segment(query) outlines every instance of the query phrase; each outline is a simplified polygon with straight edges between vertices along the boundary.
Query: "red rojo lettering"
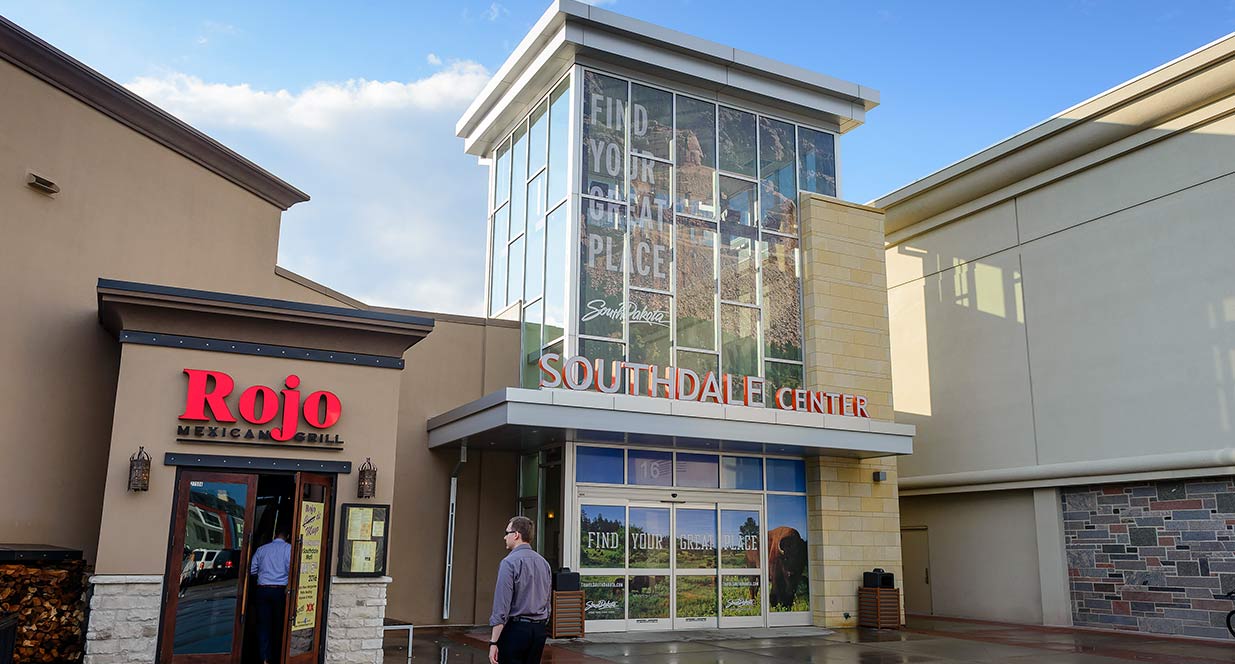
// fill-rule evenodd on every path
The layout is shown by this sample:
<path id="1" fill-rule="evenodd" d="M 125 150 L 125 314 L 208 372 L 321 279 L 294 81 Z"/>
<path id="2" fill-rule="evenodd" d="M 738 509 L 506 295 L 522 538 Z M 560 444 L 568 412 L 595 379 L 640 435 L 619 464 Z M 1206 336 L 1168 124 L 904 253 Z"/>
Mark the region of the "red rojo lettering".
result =
<path id="1" fill-rule="evenodd" d="M 279 418 L 280 426 L 270 429 L 270 438 L 283 443 L 296 437 L 302 409 L 301 405 L 300 378 L 292 373 L 284 379 L 285 388 L 277 394 L 273 388 L 256 384 L 244 390 L 239 397 L 238 412 L 241 418 L 254 425 L 264 425 Z M 223 372 L 185 368 L 184 372 L 188 377 L 185 407 L 178 419 L 196 421 L 214 421 L 231 423 L 237 421 L 225 399 L 233 392 L 235 385 L 231 376 Z M 310 393 L 303 401 L 303 417 L 305 422 L 315 429 L 326 429 L 336 424 L 341 417 L 342 407 L 340 398 L 332 392 L 323 390 Z"/>

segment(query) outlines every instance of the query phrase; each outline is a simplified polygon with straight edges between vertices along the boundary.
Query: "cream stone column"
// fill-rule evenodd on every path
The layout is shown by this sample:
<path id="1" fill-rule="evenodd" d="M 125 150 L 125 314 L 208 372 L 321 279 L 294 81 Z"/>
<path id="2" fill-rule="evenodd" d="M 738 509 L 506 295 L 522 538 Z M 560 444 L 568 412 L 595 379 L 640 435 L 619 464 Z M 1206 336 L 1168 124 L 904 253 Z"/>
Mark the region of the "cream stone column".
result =
<path id="1" fill-rule="evenodd" d="M 856 394 L 867 397 L 872 430 L 893 419 L 888 311 L 884 259 L 884 214 L 877 209 L 811 193 L 801 196 L 803 283 L 804 350 L 807 388 Z M 810 531 L 810 574 L 814 625 L 829 627 L 855 626 L 857 621 L 857 593 L 862 583 L 862 572 L 879 567 L 896 574 L 898 588 L 902 574 L 896 461 L 893 457 L 863 460 L 834 457 L 816 457 L 807 460 L 808 524 Z M 876 472 L 886 473 L 886 479 L 875 481 Z"/>

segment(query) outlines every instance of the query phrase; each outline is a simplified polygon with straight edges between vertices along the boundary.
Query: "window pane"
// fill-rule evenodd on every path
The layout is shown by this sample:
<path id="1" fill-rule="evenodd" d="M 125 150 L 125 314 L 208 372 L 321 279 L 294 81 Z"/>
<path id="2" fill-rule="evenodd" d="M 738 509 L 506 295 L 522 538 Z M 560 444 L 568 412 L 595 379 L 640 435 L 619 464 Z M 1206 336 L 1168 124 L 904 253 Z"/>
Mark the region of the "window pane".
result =
<path id="1" fill-rule="evenodd" d="M 493 225 L 493 242 L 492 253 L 490 305 L 490 316 L 495 315 L 505 308 L 507 301 L 506 297 L 507 257 L 507 242 L 509 206 L 505 206 L 494 214 Z"/>
<path id="2" fill-rule="evenodd" d="M 625 506 L 593 505 L 581 505 L 580 529 L 581 567 L 588 568 L 621 568 L 625 566 Z"/>
<path id="3" fill-rule="evenodd" d="M 546 228 L 546 249 L 544 294 L 545 310 L 545 340 L 550 341 L 559 337 L 564 333 L 565 318 L 567 242 L 569 205 L 561 205 L 547 217 Z"/>
<path id="4" fill-rule="evenodd" d="M 799 151 L 801 163 L 800 189 L 830 196 L 836 196 L 835 138 L 832 134 L 799 126 Z"/>
<path id="5" fill-rule="evenodd" d="M 754 114 L 723 107 L 719 108 L 719 157 L 720 169 L 756 178 L 756 124 Z"/>
<path id="6" fill-rule="evenodd" d="M 699 353 L 680 350 L 677 353 L 677 358 L 676 367 L 684 369 L 688 369 L 695 372 L 702 378 L 709 372 L 717 373 L 719 369 L 719 359 L 717 355 L 711 354 Z"/>
<path id="7" fill-rule="evenodd" d="M 757 191 L 755 183 L 726 176 L 719 176 L 720 198 L 720 219 L 722 223 L 753 226 L 755 222 Z"/>
<path id="8" fill-rule="evenodd" d="M 677 579 L 676 594 L 676 617 L 681 618 L 704 618 L 717 616 L 716 577 L 711 575 L 679 575 Z"/>
<path id="9" fill-rule="evenodd" d="M 570 113 L 570 86 L 568 78 L 551 94 L 550 101 L 549 167 L 548 200 L 552 203 L 556 203 L 564 198 L 567 192 L 567 174 L 570 157 L 569 127 Z"/>
<path id="10" fill-rule="evenodd" d="M 542 173 L 536 177 L 527 184 L 527 217 L 530 224 L 533 219 L 544 216 L 545 210 L 546 197 L 545 188 L 546 176 Z"/>
<path id="11" fill-rule="evenodd" d="M 721 462 L 721 488 L 730 489 L 753 490 L 763 490 L 763 459 L 756 457 L 734 457 L 724 456 Z"/>
<path id="12" fill-rule="evenodd" d="M 524 237 L 520 238 L 509 244 L 507 303 L 514 303 L 522 298 L 524 258 Z"/>
<path id="13" fill-rule="evenodd" d="M 679 217 L 677 221 L 676 259 L 677 271 L 677 344 L 693 348 L 715 349 L 716 264 L 715 260 L 716 238 L 715 226 L 706 222 Z"/>
<path id="14" fill-rule="evenodd" d="M 582 201 L 580 284 L 580 334 L 617 338 L 622 337 L 624 299 L 623 292 L 623 273 L 625 221 L 625 206 L 586 199 Z"/>
<path id="15" fill-rule="evenodd" d="M 509 198 L 510 190 L 510 143 L 508 139 L 498 149 L 496 154 L 494 207 L 499 206 Z"/>
<path id="16" fill-rule="evenodd" d="M 727 569 L 759 569 L 759 512 L 754 510 L 721 510 L 721 566 Z"/>
<path id="17" fill-rule="evenodd" d="M 758 375 L 759 367 L 758 344 L 758 309 L 733 305 L 721 304 L 722 355 L 722 370 L 727 373 L 743 376 L 748 375 L 753 376 Z"/>
<path id="18" fill-rule="evenodd" d="M 520 457 L 520 470 L 519 493 L 520 497 L 534 497 L 538 495 L 539 483 L 539 453 L 533 453 L 524 455 Z"/>
<path id="19" fill-rule="evenodd" d="M 548 107 L 547 102 L 541 102 L 533 111 L 529 117 L 528 166 L 528 173 L 533 174 L 546 164 L 548 131 Z"/>
<path id="20" fill-rule="evenodd" d="M 772 578 L 768 589 L 769 607 L 772 612 L 810 611 L 809 591 L 807 510 L 806 496 L 767 495 L 768 567 L 782 571 L 776 578 Z"/>
<path id="21" fill-rule="evenodd" d="M 623 450 L 619 448 L 608 448 L 584 446 L 576 446 L 576 482 L 582 482 L 616 484 L 624 483 L 623 470 Z"/>
<path id="22" fill-rule="evenodd" d="M 671 298 L 667 295 L 635 291 L 630 292 L 629 324 L 630 361 L 663 367 L 671 366 L 670 307 Z M 647 383 L 646 378 L 640 381 L 646 391 Z"/>
<path id="23" fill-rule="evenodd" d="M 653 575 L 649 576 L 629 576 L 629 609 L 628 620 L 661 618 L 666 619 L 670 617 L 670 577 L 662 575 Z M 667 560 L 662 567 L 667 568 L 668 564 Z M 635 553 L 632 548 L 632 560 Z"/>
<path id="24" fill-rule="evenodd" d="M 794 132 L 794 125 L 762 117 L 759 120 L 759 136 L 761 191 L 760 208 L 763 228 L 793 235 L 797 234 L 797 217 Z"/>
<path id="25" fill-rule="evenodd" d="M 672 470 L 673 466 L 672 453 L 657 451 L 632 449 L 627 452 L 628 483 L 639 485 L 664 486 L 671 486 L 673 482 Z"/>
<path id="26" fill-rule="evenodd" d="M 676 209 L 679 212 L 713 219 L 715 213 L 714 192 L 714 180 L 716 158 L 715 137 L 716 108 L 713 104 L 685 97 L 679 96 L 677 102 L 676 164 L 677 168 L 677 194 Z"/>
<path id="27" fill-rule="evenodd" d="M 782 459 L 768 458 L 767 463 L 767 490 L 772 491 L 781 491 L 806 492 L 805 470 L 804 461 L 796 459 Z"/>
<path id="28" fill-rule="evenodd" d="M 767 358 L 802 360 L 802 325 L 798 240 L 765 234 L 761 243 L 764 325 L 764 351 Z"/>
<path id="29" fill-rule="evenodd" d="M 516 129 L 513 136 L 514 143 L 511 153 L 511 170 L 512 174 L 511 197 L 511 216 L 510 235 L 511 239 L 524 232 L 526 223 L 527 193 L 526 185 L 527 175 L 527 143 L 526 126 L 521 123 Z"/>
<path id="30" fill-rule="evenodd" d="M 683 453 L 678 453 L 675 465 L 676 482 L 677 486 L 707 488 L 717 488 L 719 484 L 719 460 L 716 455 Z"/>
<path id="31" fill-rule="evenodd" d="M 192 655 L 230 653 L 234 641 L 237 607 L 240 602 L 240 587 L 235 576 L 225 574 L 213 578 L 203 573 L 193 586 L 182 581 L 181 595 L 176 607 L 173 646 L 173 655 Z M 247 484 L 212 481 L 193 481 L 189 489 L 187 517 L 185 521 L 184 547 L 186 551 L 203 550 L 214 556 L 210 563 L 222 567 L 225 556 L 231 556 L 231 561 L 239 561 L 243 535 L 253 527 L 245 522 L 246 508 L 250 498 Z"/>
<path id="32" fill-rule="evenodd" d="M 541 301 L 537 302 L 524 308 L 524 320 L 522 326 L 522 386 L 526 388 L 535 388 L 539 386 L 539 372 L 538 362 L 543 344 L 542 334 L 543 307 Z"/>
<path id="33" fill-rule="evenodd" d="M 621 361 L 625 359 L 625 347 L 623 343 L 601 341 L 589 339 L 580 339 L 580 354 L 589 359 L 602 361 L 602 367 L 601 374 L 594 379 L 606 386 L 614 385 L 614 379 L 612 368 L 614 361 Z M 618 391 L 625 392 L 625 386 L 626 382 L 623 376 L 617 378 L 623 382 Z"/>
<path id="34" fill-rule="evenodd" d="M 672 136 L 672 93 L 632 83 L 631 126 L 631 153 L 641 153 L 665 159 L 670 159 L 670 147 Z"/>
<path id="35" fill-rule="evenodd" d="M 623 193 L 625 146 L 625 119 L 627 103 L 627 81 L 592 72 L 585 72 L 584 80 L 583 116 L 582 120 L 583 180 L 583 192 L 590 195 L 622 201 L 624 197 Z"/>
<path id="36" fill-rule="evenodd" d="M 785 388 L 797 389 L 802 387 L 802 365 L 774 362 L 765 362 L 765 406 L 770 407 L 777 407 L 776 396 L 778 390 Z M 786 403 L 792 403 L 792 398 L 786 398 Z"/>
<path id="37" fill-rule="evenodd" d="M 720 296 L 723 301 L 729 301 L 756 304 L 756 291 L 757 273 L 755 257 L 755 250 L 757 230 L 749 227 L 722 224 L 719 253 Z"/>
<path id="38" fill-rule="evenodd" d="M 525 294 L 525 299 L 530 301 L 540 297 L 543 291 L 544 281 L 545 218 L 540 216 L 530 219 L 526 239 Z"/>
<path id="39" fill-rule="evenodd" d="M 632 252 L 631 281 L 632 286 L 662 290 L 670 290 L 669 274 L 672 254 L 671 235 L 670 185 L 671 167 L 665 164 L 633 156 L 631 162 L 633 180 L 631 184 L 631 248 Z"/>
<path id="40" fill-rule="evenodd" d="M 676 562 L 678 568 L 693 569 L 715 569 L 717 565 L 717 530 L 715 509 L 676 509 L 676 528 L 677 550 Z M 714 606 L 716 600 L 714 586 L 711 601 Z M 700 578 L 698 577 L 679 577 L 679 587 L 684 578 Z M 683 615 L 680 603 L 678 616 Z"/>
<path id="41" fill-rule="evenodd" d="M 580 576 L 580 587 L 588 599 L 585 606 L 584 615 L 585 621 L 606 620 L 624 620 L 626 616 L 625 611 L 625 589 L 626 577 L 622 576 Z"/>

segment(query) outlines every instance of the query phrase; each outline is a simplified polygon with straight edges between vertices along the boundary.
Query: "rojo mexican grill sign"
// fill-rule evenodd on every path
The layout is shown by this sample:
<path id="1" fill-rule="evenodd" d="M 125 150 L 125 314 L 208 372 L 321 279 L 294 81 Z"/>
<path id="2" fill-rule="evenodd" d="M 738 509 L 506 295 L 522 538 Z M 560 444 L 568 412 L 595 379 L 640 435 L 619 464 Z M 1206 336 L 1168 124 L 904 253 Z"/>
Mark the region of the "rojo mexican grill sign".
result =
<path id="1" fill-rule="evenodd" d="M 539 387 L 612 393 L 739 406 L 762 407 L 766 404 L 777 409 L 869 418 L 866 397 L 836 392 L 814 391 L 789 387 L 778 388 L 774 394 L 765 396 L 765 379 L 753 376 L 736 375 L 709 371 L 702 374 L 686 368 L 651 365 L 618 360 L 608 361 L 576 355 L 564 360 L 559 354 L 546 353 L 539 360 Z"/>
<path id="2" fill-rule="evenodd" d="M 253 385 L 237 391 L 234 379 L 225 372 L 185 368 L 187 380 L 184 408 L 178 419 L 184 424 L 177 425 L 177 440 L 182 442 L 247 443 L 285 445 L 304 445 L 341 449 L 344 442 L 338 433 L 328 432 L 342 417 L 341 399 L 331 391 L 317 390 L 304 395 L 301 389 L 301 379 L 293 373 L 284 377 L 280 390 L 264 385 Z M 301 422 L 308 425 L 308 431 L 300 431 Z"/>

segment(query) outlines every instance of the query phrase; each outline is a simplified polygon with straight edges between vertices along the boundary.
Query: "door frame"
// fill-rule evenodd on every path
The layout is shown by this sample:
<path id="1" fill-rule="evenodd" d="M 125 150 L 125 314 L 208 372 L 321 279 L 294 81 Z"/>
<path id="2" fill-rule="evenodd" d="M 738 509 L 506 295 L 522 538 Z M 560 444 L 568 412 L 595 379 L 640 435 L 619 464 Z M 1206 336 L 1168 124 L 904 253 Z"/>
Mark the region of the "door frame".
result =
<path id="1" fill-rule="evenodd" d="M 330 552 L 333 547 L 332 537 L 334 524 L 337 476 L 305 471 L 294 472 L 295 482 L 292 555 L 284 610 L 284 626 L 282 644 L 282 656 L 285 664 L 311 664 L 320 660 L 326 632 L 324 617 L 329 615 L 325 610 L 328 587 Z M 315 625 L 316 633 L 311 647 L 307 652 L 297 655 L 290 654 L 292 627 L 295 619 L 303 540 L 302 525 L 303 490 L 306 485 L 319 485 L 325 487 L 324 515 L 322 540 L 319 546 L 319 565 Z"/>
<path id="2" fill-rule="evenodd" d="M 157 648 L 158 661 L 170 664 L 212 664 L 238 661 L 242 652 L 247 598 L 248 566 L 251 558 L 252 526 L 256 506 L 257 474 L 245 472 L 222 472 L 210 469 L 177 468 L 170 527 L 171 538 L 166 569 Z M 183 566 L 183 553 L 190 491 L 188 483 L 197 480 L 245 484 L 247 489 L 244 530 L 239 547 L 241 568 L 237 577 L 237 607 L 233 619 L 232 646 L 230 653 L 174 655 L 174 646 L 176 613 L 180 599 L 180 571 L 177 567 L 177 561 Z"/>

